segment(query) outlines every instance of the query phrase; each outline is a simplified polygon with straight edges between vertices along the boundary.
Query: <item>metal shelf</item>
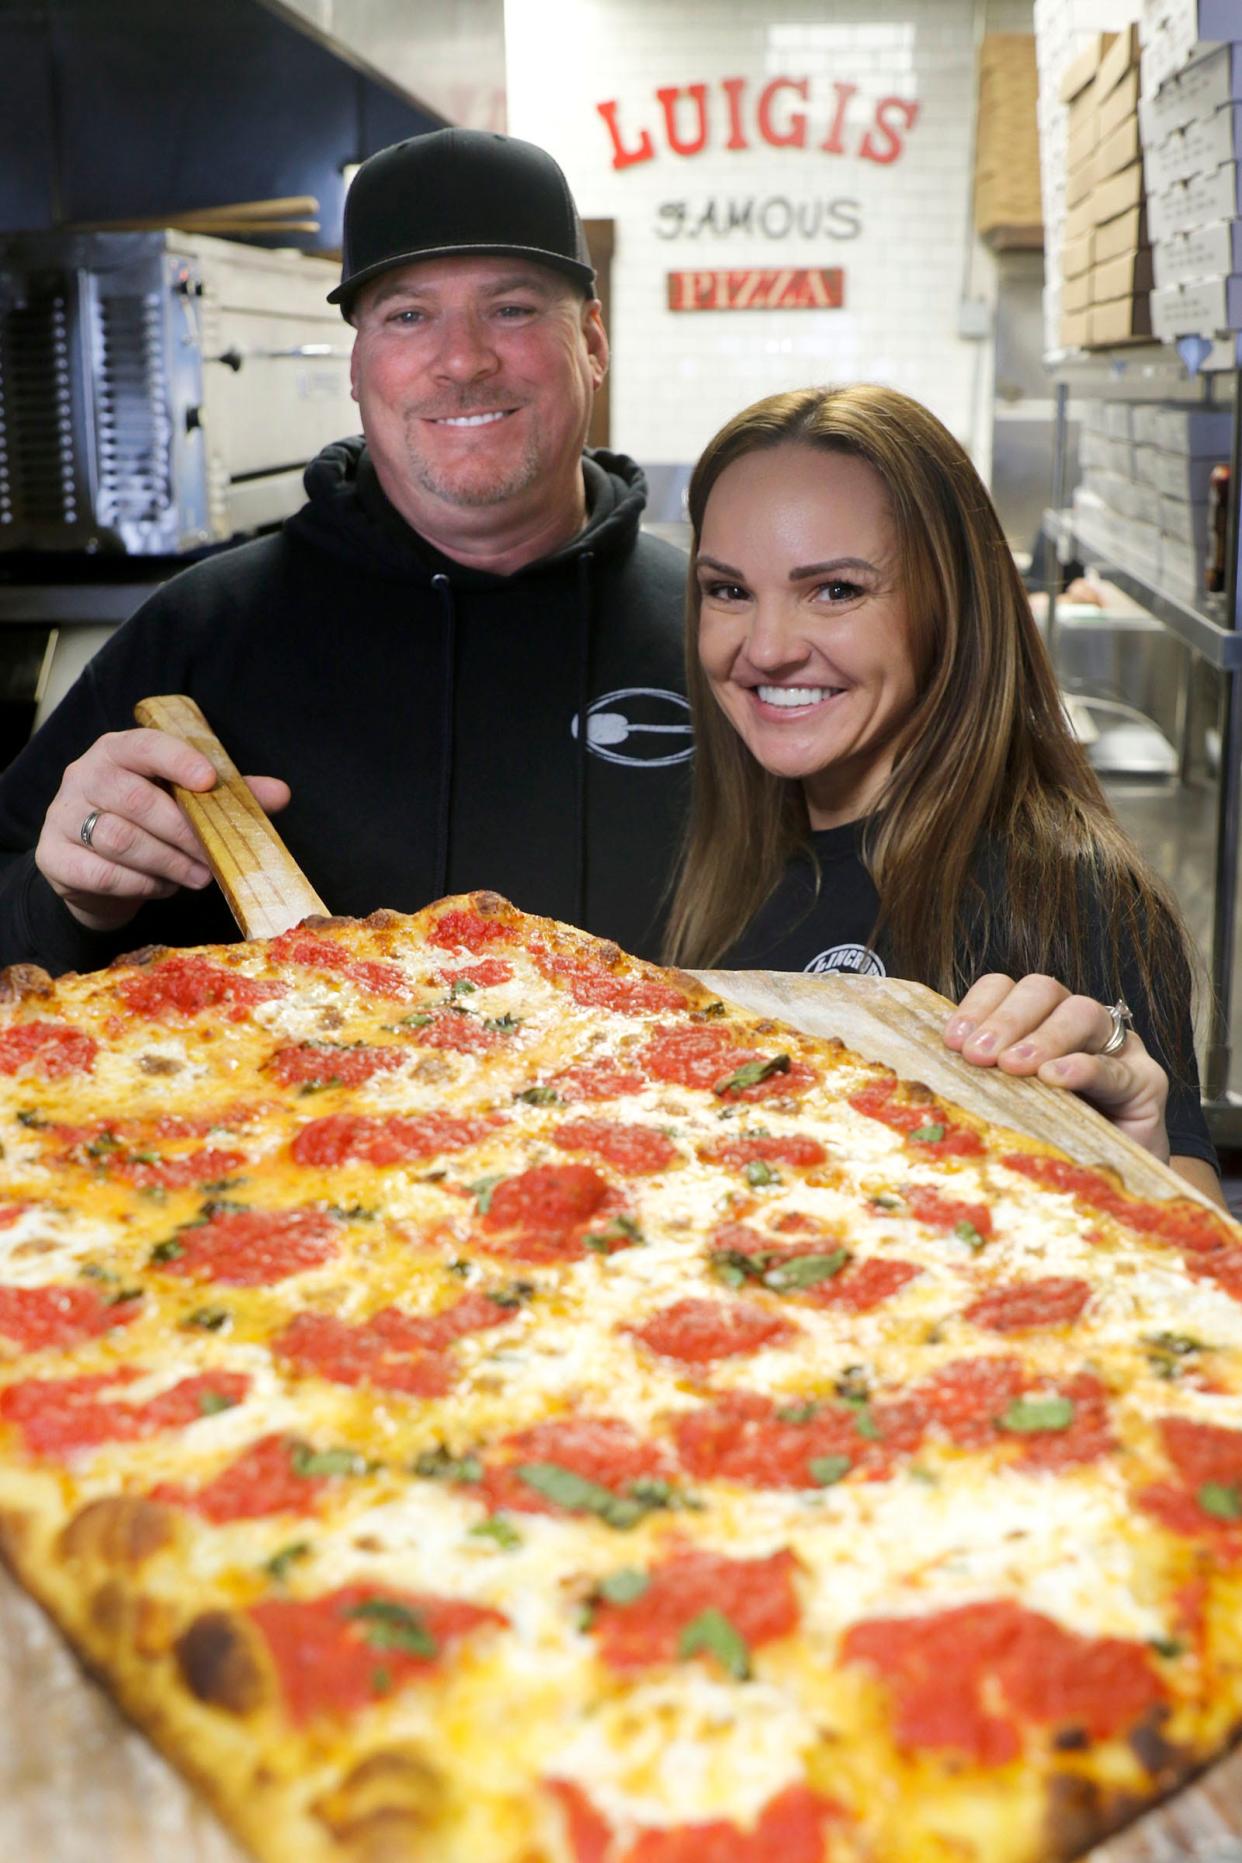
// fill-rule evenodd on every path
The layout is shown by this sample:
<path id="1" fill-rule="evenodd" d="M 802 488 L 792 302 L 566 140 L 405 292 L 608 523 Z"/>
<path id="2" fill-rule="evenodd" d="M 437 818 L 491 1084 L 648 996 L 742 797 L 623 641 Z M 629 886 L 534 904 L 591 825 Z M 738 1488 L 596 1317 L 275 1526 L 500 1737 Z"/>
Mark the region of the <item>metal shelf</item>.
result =
<path id="1" fill-rule="evenodd" d="M 1150 612 L 1189 648 L 1219 670 L 1231 672 L 1242 670 L 1242 632 L 1180 601 L 1115 562 L 1076 527 L 1068 514 L 1046 509 L 1043 518 L 1043 531 L 1059 548 L 1094 564 L 1104 577 Z"/>

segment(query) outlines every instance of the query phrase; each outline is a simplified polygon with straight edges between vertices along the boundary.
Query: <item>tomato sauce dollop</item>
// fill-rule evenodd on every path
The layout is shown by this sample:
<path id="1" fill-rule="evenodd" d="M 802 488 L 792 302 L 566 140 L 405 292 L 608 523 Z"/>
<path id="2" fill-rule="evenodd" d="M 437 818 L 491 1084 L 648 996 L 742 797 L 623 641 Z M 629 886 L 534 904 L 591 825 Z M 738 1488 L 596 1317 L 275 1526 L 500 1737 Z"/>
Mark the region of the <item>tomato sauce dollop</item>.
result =
<path id="1" fill-rule="evenodd" d="M 409 1062 L 409 1052 L 404 1046 L 354 1046 L 309 1041 L 276 1049 L 265 1066 L 285 1088 L 306 1085 L 322 1087 L 328 1085 L 359 1086 L 380 1073 L 396 1070 Z"/>
<path id="2" fill-rule="evenodd" d="M 803 1782 L 795 1782 L 769 1800 L 749 1830 L 725 1819 L 645 1830 L 620 1853 L 611 1827 L 580 1786 L 572 1781 L 549 1779 L 545 1785 L 560 1805 L 573 1863 L 825 1863 L 825 1826 L 842 1819 L 841 1807 L 814 1792 Z"/>
<path id="3" fill-rule="evenodd" d="M 272 1344 L 273 1353 L 298 1368 L 346 1385 L 362 1384 L 422 1397 L 443 1396 L 451 1387 L 456 1369 L 446 1350 L 455 1340 L 508 1322 L 515 1312 L 481 1294 L 471 1293 L 437 1315 L 413 1315 L 394 1307 L 383 1308 L 366 1321 L 354 1325 L 328 1314 L 301 1312 Z"/>
<path id="4" fill-rule="evenodd" d="M 179 954 L 155 962 L 145 969 L 123 979 L 116 987 L 128 1011 L 147 1020 L 160 1020 L 172 1012 L 189 1017 L 208 1009 L 224 1008 L 232 1020 L 244 1020 L 253 1006 L 285 995 L 288 987 L 281 981 L 252 979 L 231 968 L 219 965 L 197 954 Z"/>
<path id="5" fill-rule="evenodd" d="M 69 1025 L 42 1021 L 13 1024 L 0 1033 L 0 1073 L 11 1076 L 26 1068 L 49 1079 L 60 1079 L 76 1072 L 92 1072 L 99 1045 L 92 1037 Z"/>
<path id="6" fill-rule="evenodd" d="M 893 1733 L 898 1746 L 907 1750 L 956 1750 L 985 1765 L 1001 1765 L 1021 1752 L 1026 1725 L 1034 1723 L 1084 1731 L 1094 1741 L 1125 1731 L 1163 1700 L 1165 1691 L 1143 1644 L 1118 1637 L 1085 1637 L 1061 1627 L 1054 1620 L 1006 1600 L 955 1607 L 929 1616 L 869 1620 L 850 1627 L 842 1642 L 843 1661 L 867 1664 L 884 1681 L 891 1703 Z"/>
<path id="7" fill-rule="evenodd" d="M 625 1495 L 631 1483 L 647 1478 L 665 1479 L 675 1471 L 661 1447 L 641 1438 L 620 1418 L 585 1415 L 545 1421 L 508 1437 L 498 1446 L 506 1459 L 494 1462 L 485 1470 L 481 1490 L 494 1511 L 504 1508 L 564 1517 L 571 1512 L 523 1480 L 516 1470 L 521 1464 L 551 1462 L 616 1495 Z"/>
<path id="8" fill-rule="evenodd" d="M 324 1264 L 335 1255 L 340 1223 L 328 1213 L 313 1209 L 257 1210 L 216 1214 L 199 1226 L 178 1231 L 176 1238 L 181 1253 L 158 1264 L 162 1273 L 210 1279 L 233 1285 L 268 1285 Z"/>
<path id="9" fill-rule="evenodd" d="M 427 933 L 427 943 L 448 950 L 463 948 L 475 953 L 480 953 L 497 943 L 515 943 L 517 935 L 513 927 L 502 919 L 483 916 L 470 910 L 454 909 L 442 915 Z"/>
<path id="10" fill-rule="evenodd" d="M 715 1401 L 679 1415 L 673 1427 L 678 1454 L 688 1472 L 703 1479 L 726 1479 L 757 1487 L 813 1489 L 817 1484 L 815 1469 L 846 1463 L 836 1478 L 856 1468 L 879 1480 L 892 1472 L 893 1452 L 915 1444 L 895 1435 L 884 1441 L 859 1431 L 859 1412 L 841 1403 L 777 1405 L 771 1397 L 755 1392 L 729 1391 Z"/>
<path id="11" fill-rule="evenodd" d="M 1053 1276 L 1035 1280 L 1011 1282 L 991 1288 L 963 1310 L 963 1317 L 975 1325 L 997 1332 L 1017 1331 L 1072 1322 L 1080 1316 L 1090 1296 L 1090 1283 L 1078 1278 Z"/>
<path id="12" fill-rule="evenodd" d="M 785 1548 L 765 1558 L 735 1559 L 707 1550 L 681 1551 L 651 1569 L 646 1590 L 630 1604 L 599 1603 L 591 1625 L 603 1662 L 618 1672 L 679 1660 L 679 1641 L 686 1626 L 708 1609 L 720 1611 L 751 1649 L 794 1631 L 801 1617 L 793 1582 L 797 1563 L 792 1552 Z"/>
<path id="13" fill-rule="evenodd" d="M 600 1007 L 624 1014 L 658 1013 L 662 1011 L 684 1009 L 687 1001 L 683 992 L 657 977 L 619 974 L 597 959 L 584 954 L 555 953 L 536 943 L 531 946 L 531 958 L 543 976 L 564 986 L 575 1002 L 585 1007 Z"/>
<path id="14" fill-rule="evenodd" d="M 905 1204 L 910 1214 L 917 1220 L 934 1229 L 944 1232 L 952 1232 L 961 1223 L 969 1224 L 981 1239 L 989 1239 L 993 1233 L 991 1211 L 984 1205 L 948 1198 L 930 1186 L 912 1185 L 904 1192 Z"/>
<path id="15" fill-rule="evenodd" d="M 699 1156 L 706 1161 L 741 1167 L 752 1162 L 780 1163 L 797 1168 L 808 1168 L 824 1164 L 827 1159 L 826 1148 L 817 1140 L 795 1134 L 779 1136 L 745 1136 L 734 1139 L 725 1139 L 699 1149 Z"/>
<path id="16" fill-rule="evenodd" d="M 653 1352 L 691 1364 L 707 1363 L 715 1359 L 749 1354 L 769 1345 L 784 1344 L 800 1330 L 775 1311 L 741 1300 L 728 1303 L 689 1297 L 658 1311 L 641 1325 L 624 1327 Z"/>
<path id="17" fill-rule="evenodd" d="M 0 1287 L 0 1335 L 15 1342 L 26 1353 L 50 1347 L 67 1347 L 98 1336 L 110 1329 L 128 1324 L 138 1317 L 144 1305 L 140 1297 L 114 1302 L 95 1286 L 57 1284 L 35 1287 Z"/>
<path id="18" fill-rule="evenodd" d="M 523 1261 L 536 1262 L 570 1259 L 581 1256 L 595 1237 L 602 1253 L 633 1245 L 634 1238 L 615 1221 L 623 1206 L 621 1194 L 589 1165 L 576 1164 L 536 1166 L 501 1181 L 493 1188 L 482 1221 L 482 1244 Z"/>
<path id="19" fill-rule="evenodd" d="M 404 973 L 397 965 L 381 961 L 355 958 L 348 948 L 331 940 L 295 928 L 271 940 L 269 950 L 272 961 L 279 964 L 291 963 L 335 973 L 370 994 L 385 998 L 399 998 L 409 993 Z"/>
<path id="20" fill-rule="evenodd" d="M 332 1167 L 355 1160 L 379 1166 L 421 1162 L 446 1152 L 461 1150 L 486 1136 L 504 1122 L 495 1116 L 458 1117 L 438 1112 L 419 1115 L 386 1115 L 334 1114 L 309 1122 L 294 1138 L 290 1151 L 295 1162 L 309 1166 Z"/>
<path id="21" fill-rule="evenodd" d="M 613 1060 L 584 1061 L 551 1077 L 549 1084 L 562 1100 L 569 1102 L 606 1100 L 640 1092 L 646 1083 L 641 1073 L 629 1071 Z"/>
<path id="22" fill-rule="evenodd" d="M 62 1457 L 112 1441 L 128 1442 L 187 1425 L 216 1410 L 240 1403 L 250 1388 L 246 1374 L 218 1371 L 185 1378 L 158 1396 L 134 1405 L 112 1401 L 112 1387 L 122 1387 L 142 1375 L 136 1367 L 124 1366 L 108 1372 L 58 1380 L 24 1380 L 0 1392 L 0 1414 L 18 1428 L 27 1447 L 37 1454 Z"/>
<path id="23" fill-rule="evenodd" d="M 723 1089 L 718 1096 L 725 1105 L 737 1101 L 754 1102 L 769 1098 L 793 1096 L 813 1084 L 818 1076 L 803 1062 L 793 1060 L 785 1071 L 776 1071 L 751 1085 L 723 1090 L 724 1084 L 747 1065 L 774 1059 L 780 1048 L 768 1055 L 738 1045 L 727 1031 L 688 1021 L 682 1024 L 660 1027 L 639 1052 L 638 1059 L 649 1079 L 713 1091 Z"/>
<path id="24" fill-rule="evenodd" d="M 218 1525 L 285 1512 L 312 1515 L 319 1498 L 331 1478 L 323 1475 L 299 1475 L 296 1471 L 298 1443 L 279 1432 L 257 1439 L 235 1460 L 209 1481 L 196 1487 L 184 1483 L 164 1482 L 151 1489 L 149 1499 L 191 1510 Z"/>
<path id="25" fill-rule="evenodd" d="M 601 1119 L 579 1119 L 562 1124 L 550 1134 L 552 1143 L 561 1149 L 571 1151 L 588 1151 L 628 1175 L 650 1174 L 664 1171 L 679 1160 L 680 1154 L 668 1136 L 655 1127 L 625 1124 Z"/>
<path id="26" fill-rule="evenodd" d="M 504 984 L 512 980 L 514 975 L 513 967 L 506 959 L 492 957 L 484 959 L 474 964 L 452 969 L 446 968 L 440 971 L 441 981 L 451 986 L 456 983 L 468 982 L 480 989 Z"/>
<path id="27" fill-rule="evenodd" d="M 457 1599 L 352 1584 L 308 1601 L 269 1599 L 249 1607 L 249 1617 L 261 1633 L 272 1656 L 290 1717 L 300 1725 L 321 1714 L 348 1714 L 437 1669 L 450 1646 L 482 1626 L 504 1627 L 508 1621 L 501 1612 Z M 425 1654 L 400 1643 L 402 1624 L 425 1633 L 429 1647 Z"/>

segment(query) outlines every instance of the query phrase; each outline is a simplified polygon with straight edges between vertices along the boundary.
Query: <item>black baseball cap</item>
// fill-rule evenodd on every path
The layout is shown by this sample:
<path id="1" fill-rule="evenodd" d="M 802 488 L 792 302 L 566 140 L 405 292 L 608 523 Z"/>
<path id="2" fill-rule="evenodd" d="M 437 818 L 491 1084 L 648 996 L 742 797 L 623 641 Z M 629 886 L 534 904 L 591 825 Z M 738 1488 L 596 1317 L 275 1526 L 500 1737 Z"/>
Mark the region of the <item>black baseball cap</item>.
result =
<path id="1" fill-rule="evenodd" d="M 348 316 L 358 289 L 369 280 L 393 268 L 428 258 L 492 254 L 522 257 L 556 269 L 591 291 L 596 279 L 579 216 L 562 169 L 547 152 L 530 143 L 496 133 L 461 129 L 445 129 L 407 139 L 378 152 L 359 167 L 345 201 L 341 284 L 327 296 Z"/>

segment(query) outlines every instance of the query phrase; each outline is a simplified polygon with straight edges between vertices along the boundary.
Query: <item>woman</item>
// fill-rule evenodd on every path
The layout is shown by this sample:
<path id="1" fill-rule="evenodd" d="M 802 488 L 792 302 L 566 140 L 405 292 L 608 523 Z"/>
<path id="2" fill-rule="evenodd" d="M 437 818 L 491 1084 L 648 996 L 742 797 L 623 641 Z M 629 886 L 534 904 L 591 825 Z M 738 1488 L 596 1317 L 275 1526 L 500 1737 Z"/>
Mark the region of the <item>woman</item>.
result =
<path id="1" fill-rule="evenodd" d="M 990 499 L 963 449 L 925 408 L 891 389 L 859 386 L 773 395 L 735 417 L 706 448 L 689 487 L 695 554 L 688 611 L 690 688 L 698 745 L 692 827 L 670 919 L 667 959 L 683 964 L 810 970 L 865 969 L 919 979 L 960 1001 L 944 1037 L 965 1059 L 1075 1090 L 1198 1187 L 1220 1198 L 1212 1148 L 1199 1104 L 1190 1020 L 1190 947 L 1172 897 L 1121 832 L 1065 719 L 1053 673 Z"/>

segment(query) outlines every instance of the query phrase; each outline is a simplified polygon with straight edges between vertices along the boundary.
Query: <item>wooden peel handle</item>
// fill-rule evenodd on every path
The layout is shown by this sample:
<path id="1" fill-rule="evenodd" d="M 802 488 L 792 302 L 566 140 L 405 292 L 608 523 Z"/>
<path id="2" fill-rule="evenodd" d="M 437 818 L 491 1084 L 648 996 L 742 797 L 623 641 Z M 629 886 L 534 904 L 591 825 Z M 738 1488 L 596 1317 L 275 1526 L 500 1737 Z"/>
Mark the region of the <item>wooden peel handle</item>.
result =
<path id="1" fill-rule="evenodd" d="M 217 784 L 208 792 L 194 792 L 174 784 L 173 794 L 201 841 L 214 874 L 237 923 L 246 937 L 274 937 L 310 915 L 327 915 L 328 909 L 312 888 L 195 702 L 184 694 L 149 697 L 136 703 L 134 714 L 139 724 L 178 736 L 207 758 L 217 773 Z"/>

